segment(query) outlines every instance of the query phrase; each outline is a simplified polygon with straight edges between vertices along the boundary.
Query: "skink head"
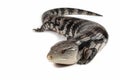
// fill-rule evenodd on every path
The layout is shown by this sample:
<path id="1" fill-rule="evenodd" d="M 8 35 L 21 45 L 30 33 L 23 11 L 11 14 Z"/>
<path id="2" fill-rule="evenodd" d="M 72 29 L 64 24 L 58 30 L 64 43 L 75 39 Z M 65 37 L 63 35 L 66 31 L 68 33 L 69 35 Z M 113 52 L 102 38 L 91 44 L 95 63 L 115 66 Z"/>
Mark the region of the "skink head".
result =
<path id="1" fill-rule="evenodd" d="M 78 52 L 78 48 L 77 43 L 76 45 L 74 41 L 61 41 L 63 42 L 59 42 L 53 46 L 47 56 L 48 60 L 49 60 L 54 63 L 61 64 L 67 64 L 67 65 L 76 63 L 79 59 Z"/>

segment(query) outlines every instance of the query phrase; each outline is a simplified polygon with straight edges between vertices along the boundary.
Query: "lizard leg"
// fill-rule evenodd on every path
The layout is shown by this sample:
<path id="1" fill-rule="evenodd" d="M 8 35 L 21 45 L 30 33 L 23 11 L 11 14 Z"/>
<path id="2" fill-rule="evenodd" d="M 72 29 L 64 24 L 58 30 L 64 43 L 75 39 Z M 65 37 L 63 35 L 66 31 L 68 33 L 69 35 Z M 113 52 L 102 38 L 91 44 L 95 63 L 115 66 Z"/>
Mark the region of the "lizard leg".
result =
<path id="1" fill-rule="evenodd" d="M 51 30 L 54 26 L 55 25 L 51 22 L 45 22 L 40 28 L 34 29 L 32 29 L 36 32 L 43 32 L 49 30 Z"/>
<path id="2" fill-rule="evenodd" d="M 82 58 L 78 61 L 78 64 L 86 64 L 90 62 L 95 56 L 97 53 L 97 49 L 95 48 L 89 48 L 91 49 L 86 49 L 83 53 L 83 54 Z"/>

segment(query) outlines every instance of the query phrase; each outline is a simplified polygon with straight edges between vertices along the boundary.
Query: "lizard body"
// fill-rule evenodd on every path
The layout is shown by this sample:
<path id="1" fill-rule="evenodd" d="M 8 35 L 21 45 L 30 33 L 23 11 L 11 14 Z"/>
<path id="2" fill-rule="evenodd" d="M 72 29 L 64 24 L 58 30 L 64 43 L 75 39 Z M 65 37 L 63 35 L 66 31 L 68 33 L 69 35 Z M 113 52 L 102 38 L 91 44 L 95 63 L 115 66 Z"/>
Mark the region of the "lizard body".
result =
<path id="1" fill-rule="evenodd" d="M 86 64 L 90 62 L 95 56 L 98 52 L 99 51 L 104 47 L 108 40 L 108 34 L 103 26 L 95 22 L 83 19 L 71 17 L 67 17 L 66 15 L 87 15 L 98 16 L 102 16 L 102 15 L 89 11 L 79 9 L 71 8 L 58 8 L 50 10 L 49 10 L 44 13 L 42 17 L 43 26 L 42 24 L 41 28 L 33 29 L 37 32 L 52 31 L 59 33 L 67 38 L 67 40 L 56 43 L 51 49 L 48 55 L 47 54 L 48 59 L 54 63 L 61 64 L 66 64 L 66 65 L 78 63 L 79 64 Z"/>

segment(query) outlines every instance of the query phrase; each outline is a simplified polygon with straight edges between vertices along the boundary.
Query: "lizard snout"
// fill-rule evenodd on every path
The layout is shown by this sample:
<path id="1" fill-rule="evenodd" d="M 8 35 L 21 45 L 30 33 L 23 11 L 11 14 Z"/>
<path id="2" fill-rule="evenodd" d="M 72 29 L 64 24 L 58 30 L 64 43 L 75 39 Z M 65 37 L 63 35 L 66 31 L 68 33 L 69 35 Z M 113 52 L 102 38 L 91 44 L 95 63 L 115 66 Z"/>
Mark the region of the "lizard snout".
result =
<path id="1" fill-rule="evenodd" d="M 47 55 L 48 60 L 52 60 L 53 56 L 51 55 Z"/>

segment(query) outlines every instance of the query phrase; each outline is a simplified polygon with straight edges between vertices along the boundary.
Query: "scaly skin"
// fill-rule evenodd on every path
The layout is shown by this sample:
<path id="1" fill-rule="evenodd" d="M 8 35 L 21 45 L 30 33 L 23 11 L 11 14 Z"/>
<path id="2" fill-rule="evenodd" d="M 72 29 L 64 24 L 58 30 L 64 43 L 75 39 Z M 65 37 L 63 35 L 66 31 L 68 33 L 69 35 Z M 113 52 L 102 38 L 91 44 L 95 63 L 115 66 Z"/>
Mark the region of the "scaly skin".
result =
<path id="1" fill-rule="evenodd" d="M 58 33 L 68 38 L 67 39 L 66 41 L 59 42 L 52 47 L 48 55 L 47 54 L 48 59 L 54 63 L 61 64 L 66 64 L 66 65 L 78 63 L 79 64 L 86 64 L 90 62 L 95 56 L 98 52 L 99 51 L 104 47 L 108 40 L 108 35 L 104 27 L 103 27 L 99 24 L 95 22 L 83 19 L 80 19 L 72 17 L 66 17 L 66 15 L 80 15 L 80 14 L 84 15 L 101 16 L 103 16 L 102 15 L 92 12 L 89 11 L 72 8 L 57 8 L 55 9 L 49 10 L 44 13 L 42 17 L 43 26 L 42 24 L 41 28 L 33 29 L 37 32 L 52 31 L 53 31 Z"/>

